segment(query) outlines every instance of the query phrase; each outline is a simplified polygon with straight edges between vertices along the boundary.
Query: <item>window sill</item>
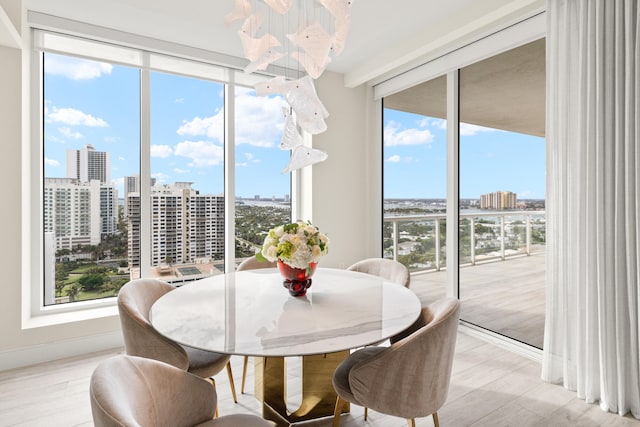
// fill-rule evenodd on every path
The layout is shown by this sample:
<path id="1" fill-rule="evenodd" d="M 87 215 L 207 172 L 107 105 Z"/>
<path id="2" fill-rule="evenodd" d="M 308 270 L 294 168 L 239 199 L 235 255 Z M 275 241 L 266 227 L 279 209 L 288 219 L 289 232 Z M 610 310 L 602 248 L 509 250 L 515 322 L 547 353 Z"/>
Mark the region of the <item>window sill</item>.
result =
<path id="1" fill-rule="evenodd" d="M 25 313 L 22 324 L 22 329 L 30 329 L 58 325 L 118 316 L 118 311 L 115 299 L 112 303 L 107 305 L 102 305 L 98 307 L 79 307 L 69 308 L 63 311 L 55 310 L 59 307 L 55 307 L 50 310 L 44 308 L 39 314 Z"/>

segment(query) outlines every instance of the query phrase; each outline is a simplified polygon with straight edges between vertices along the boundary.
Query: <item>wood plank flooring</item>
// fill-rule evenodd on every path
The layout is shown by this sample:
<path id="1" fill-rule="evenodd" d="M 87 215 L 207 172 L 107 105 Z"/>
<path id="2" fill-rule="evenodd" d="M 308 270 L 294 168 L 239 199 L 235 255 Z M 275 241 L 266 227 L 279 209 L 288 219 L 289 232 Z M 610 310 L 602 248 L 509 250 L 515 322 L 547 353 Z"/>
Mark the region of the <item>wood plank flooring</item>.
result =
<path id="1" fill-rule="evenodd" d="M 545 383 L 540 380 L 540 364 L 470 336 L 459 332 L 448 400 L 439 413 L 440 424 L 444 427 L 473 426 L 627 426 L 640 427 L 640 420 L 603 412 L 597 405 L 587 404 L 562 387 Z M 88 391 L 90 375 L 97 363 L 123 351 L 119 349 L 0 372 L 0 426 L 58 427 L 93 426 Z M 225 372 L 216 377 L 221 415 L 239 412 L 260 414 L 260 406 L 253 395 L 253 369 L 251 363 L 245 394 L 240 396 L 237 405 L 232 400 Z M 408 425 L 404 420 L 370 411 L 368 422 L 363 421 L 363 408 L 352 405 L 351 413 L 342 416 L 342 427 L 399 427 Z M 290 358 L 287 365 L 290 378 L 288 389 L 290 406 L 294 407 L 300 395 L 299 358 Z M 241 378 L 242 357 L 233 357 L 232 361 L 235 379 L 238 390 Z M 301 424 L 310 427 L 331 426 L 330 418 Z M 422 427 L 434 425 L 430 417 L 417 420 L 417 425 Z"/>

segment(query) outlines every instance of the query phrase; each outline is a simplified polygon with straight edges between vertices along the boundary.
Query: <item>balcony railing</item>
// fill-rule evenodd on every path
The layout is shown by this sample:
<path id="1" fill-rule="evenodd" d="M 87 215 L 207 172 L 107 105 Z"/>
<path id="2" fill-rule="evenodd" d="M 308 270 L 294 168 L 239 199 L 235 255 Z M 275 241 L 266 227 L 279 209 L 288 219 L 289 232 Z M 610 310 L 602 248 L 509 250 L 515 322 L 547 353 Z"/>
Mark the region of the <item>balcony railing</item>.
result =
<path id="1" fill-rule="evenodd" d="M 478 262 L 490 259 L 504 259 L 510 256 L 521 255 L 530 255 L 535 252 L 540 252 L 545 250 L 536 250 L 540 245 L 544 246 L 546 239 L 545 211 L 486 211 L 486 212 L 460 213 L 460 228 L 461 248 L 460 263 L 474 265 Z M 425 270 L 439 270 L 445 267 L 445 260 L 443 227 L 446 226 L 446 214 L 425 214 L 421 215 L 391 216 L 384 217 L 384 223 L 391 223 L 391 236 L 385 233 L 385 243 L 391 238 L 390 253 L 386 250 L 384 255 L 398 261 L 400 256 L 418 252 L 414 248 L 401 255 L 400 244 L 402 227 L 412 223 L 430 223 L 428 239 L 421 236 L 409 235 L 407 238 L 416 245 L 426 240 L 433 241 L 433 261 L 425 265 L 416 267 L 407 265 L 412 271 Z M 532 239 L 532 233 L 535 229 L 535 239 Z M 471 234 L 468 230 L 475 230 Z"/>

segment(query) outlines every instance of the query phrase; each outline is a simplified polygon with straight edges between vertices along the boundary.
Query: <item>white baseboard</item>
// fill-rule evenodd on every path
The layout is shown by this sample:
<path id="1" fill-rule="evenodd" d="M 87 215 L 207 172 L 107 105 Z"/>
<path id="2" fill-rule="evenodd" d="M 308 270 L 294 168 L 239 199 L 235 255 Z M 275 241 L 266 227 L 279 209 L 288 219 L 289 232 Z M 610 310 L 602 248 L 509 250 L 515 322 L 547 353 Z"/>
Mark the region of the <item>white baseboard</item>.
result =
<path id="1" fill-rule="evenodd" d="M 470 335 L 485 341 L 509 351 L 513 352 L 542 364 L 542 350 L 507 337 L 466 322 L 461 322 L 459 326 L 460 332 Z"/>
<path id="2" fill-rule="evenodd" d="M 115 349 L 124 346 L 121 330 L 95 335 L 51 342 L 38 345 L 4 351 L 0 351 L 0 371 L 22 367 L 45 362 L 111 349 Z"/>

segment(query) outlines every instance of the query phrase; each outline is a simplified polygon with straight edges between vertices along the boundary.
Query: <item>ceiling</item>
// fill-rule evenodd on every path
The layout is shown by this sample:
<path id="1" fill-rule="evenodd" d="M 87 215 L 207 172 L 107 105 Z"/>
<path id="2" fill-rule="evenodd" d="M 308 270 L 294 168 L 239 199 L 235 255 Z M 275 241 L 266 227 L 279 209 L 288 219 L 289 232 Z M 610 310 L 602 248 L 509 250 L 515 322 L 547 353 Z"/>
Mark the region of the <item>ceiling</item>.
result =
<path id="1" fill-rule="evenodd" d="M 498 27 L 507 25 L 541 10 L 544 6 L 544 0 L 404 0 L 400 1 L 378 0 L 355 0 L 351 11 L 351 25 L 344 52 L 330 63 L 327 70 L 345 74 L 345 85 L 352 87 L 377 80 L 427 60 L 484 35 Z M 195 47 L 242 58 L 241 45 L 236 33 L 239 25 L 225 26 L 223 17 L 234 8 L 234 0 L 54 0 L 26 0 L 27 9 L 135 34 Z M 312 4 L 317 0 L 296 0 Z"/>
<path id="2" fill-rule="evenodd" d="M 460 105 L 460 122 L 541 137 L 545 137 L 545 108 L 546 94 L 545 39 L 540 39 L 460 69 L 459 89 Z M 417 114 L 429 117 L 446 118 L 446 80 L 443 76 L 431 80 L 384 98 L 384 107 Z"/>

